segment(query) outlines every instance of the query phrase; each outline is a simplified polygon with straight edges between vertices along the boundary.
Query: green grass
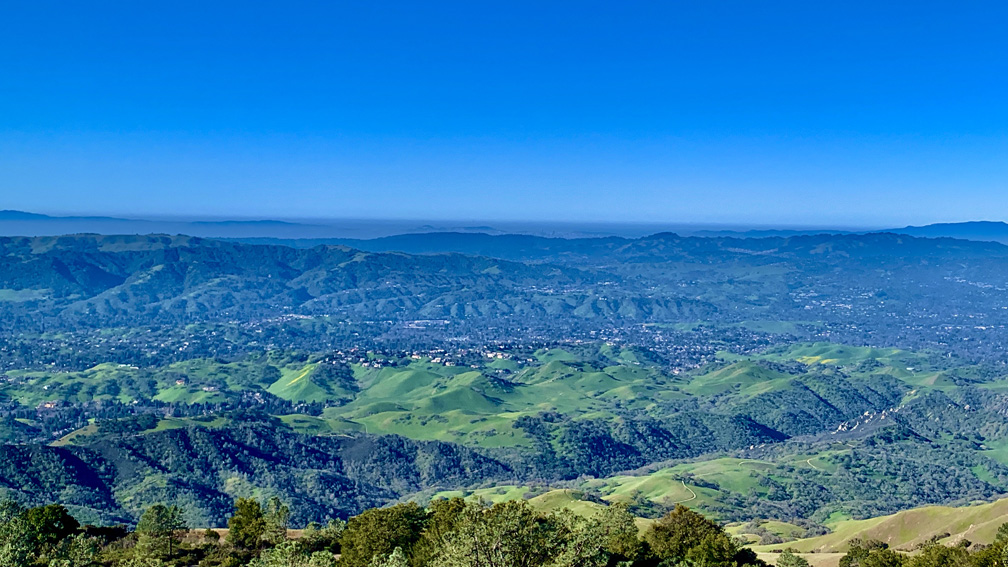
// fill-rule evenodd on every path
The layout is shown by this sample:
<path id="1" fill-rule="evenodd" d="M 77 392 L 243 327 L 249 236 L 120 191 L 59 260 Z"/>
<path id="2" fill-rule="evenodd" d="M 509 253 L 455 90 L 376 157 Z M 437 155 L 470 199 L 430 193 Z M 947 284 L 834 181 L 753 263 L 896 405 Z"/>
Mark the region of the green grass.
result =
<path id="1" fill-rule="evenodd" d="M 683 386 L 683 390 L 696 395 L 706 396 L 734 390 L 742 397 L 749 397 L 764 393 L 786 389 L 791 383 L 793 377 L 747 361 L 739 361 L 719 369 L 694 377 L 687 385 Z"/>
<path id="2" fill-rule="evenodd" d="M 462 498 L 473 501 L 482 501 L 490 503 L 495 503 L 523 499 L 532 490 L 531 487 L 516 485 L 501 485 L 490 488 L 484 488 L 469 490 L 464 490 L 442 491 L 435 494 L 431 499 L 450 498 Z"/>
<path id="3" fill-rule="evenodd" d="M 901 379 L 916 380 L 925 380 L 933 374 L 925 357 L 919 354 L 894 348 L 884 348 L 862 347 L 819 342 L 817 343 L 802 343 L 769 350 L 762 357 L 771 360 L 787 361 L 793 360 L 812 365 L 825 365 L 847 367 L 854 367 L 865 361 L 875 361 L 881 364 L 881 368 L 871 373 L 887 373 Z"/>
<path id="4" fill-rule="evenodd" d="M 541 349 L 534 354 L 534 355 L 540 362 L 545 363 L 556 361 L 567 362 L 572 362 L 577 361 L 577 357 L 565 349 L 559 348 L 548 348 L 546 349 Z"/>
<path id="5" fill-rule="evenodd" d="M 223 417 L 201 418 L 174 418 L 170 417 L 159 420 L 156 426 L 152 431 L 162 431 L 192 427 L 221 428 L 226 426 L 230 423 L 229 419 Z"/>
<path id="6" fill-rule="evenodd" d="M 435 364 L 423 359 L 399 366 L 381 368 L 354 366 L 354 375 L 361 389 L 348 404 L 326 410 L 326 419 L 340 418 L 366 426 L 368 433 L 393 433 L 417 439 L 453 441 L 488 447 L 527 446 L 529 442 L 524 433 L 511 427 L 516 418 L 544 411 L 558 411 L 576 417 L 592 416 L 611 417 L 610 410 L 615 400 L 623 400 L 642 408 L 656 399 L 682 397 L 686 394 L 665 388 L 669 380 L 655 368 L 638 363 L 633 352 L 626 350 L 611 350 L 606 354 L 634 362 L 600 368 L 573 360 L 571 353 L 561 349 L 537 352 L 537 359 L 544 361 L 525 366 L 511 360 L 496 359 L 490 362 L 498 369 L 510 369 L 507 380 L 500 380 L 489 368 L 484 370 Z"/>
<path id="7" fill-rule="evenodd" d="M 812 381 L 817 375 L 841 372 L 855 380 L 878 374 L 890 375 L 922 390 L 944 387 L 943 373 L 927 367 L 924 356 L 894 349 L 872 349 L 811 342 L 744 356 L 721 354 L 722 361 L 689 373 L 667 375 L 643 353 L 614 344 L 543 350 L 511 359 L 489 358 L 478 368 L 407 358 L 388 361 L 375 354 L 364 364 L 351 365 L 356 388 L 350 390 L 325 382 L 319 359 L 302 354 L 266 354 L 234 362 L 194 359 L 154 370 L 103 364 L 78 373 L 10 371 L 5 391 L 28 405 L 62 396 L 107 398 L 130 402 L 125 386 L 119 394 L 101 393 L 106 386 L 154 379 L 157 385 L 156 399 L 167 402 L 221 401 L 239 391 L 266 386 L 269 392 L 287 400 L 305 402 L 342 398 L 340 404 L 329 404 L 320 416 L 293 414 L 277 416 L 293 430 L 307 435 L 394 434 L 413 439 L 454 442 L 485 449 L 534 447 L 524 431 L 513 426 L 517 418 L 557 410 L 569 419 L 615 419 L 617 411 L 664 412 L 683 398 L 716 396 L 720 407 L 792 387 L 795 376 L 770 368 L 760 361 L 788 362 L 798 372 L 807 364 Z M 596 490 L 609 502 L 645 499 L 661 504 L 682 503 L 717 517 L 736 502 L 736 495 L 767 495 L 771 481 L 792 482 L 801 471 L 837 472 L 837 457 L 851 450 L 849 446 L 837 444 L 776 457 L 770 462 L 725 457 L 674 464 L 645 475 L 623 475 L 585 482 L 576 488 Z M 167 418 L 158 424 L 157 430 L 194 426 L 213 427 L 219 424 Z M 985 454 L 1008 464 L 1008 442 L 991 441 Z M 990 471 L 980 466 L 973 471 L 980 479 L 990 478 Z M 266 361 L 278 369 L 264 375 L 261 364 Z M 842 526 L 848 519 L 834 516 L 830 525 Z M 89 431 L 83 431 L 59 442 L 69 442 Z M 494 495 L 514 497 L 511 491 Z"/>
<path id="8" fill-rule="evenodd" d="M 956 388 L 955 383 L 943 372 L 931 367 L 926 357 L 922 354 L 891 348 L 881 348 L 863 347 L 818 342 L 820 343 L 802 343 L 774 348 L 759 355 L 744 357 L 727 352 L 719 353 L 719 358 L 725 361 L 737 363 L 746 359 L 761 359 L 778 362 L 796 361 L 814 367 L 840 367 L 851 376 L 865 378 L 871 376 L 887 375 L 902 381 L 911 387 L 947 391 Z M 862 367 L 862 363 L 871 363 L 871 366 Z"/>
<path id="9" fill-rule="evenodd" d="M 97 432 L 97 425 L 92 423 L 76 430 L 60 438 L 52 443 L 53 446 L 64 446 L 73 444 L 78 440 L 91 435 Z"/>
<path id="10" fill-rule="evenodd" d="M 312 371 L 317 367 L 314 363 L 299 367 L 289 367 L 281 369 L 281 377 L 267 388 L 269 392 L 283 399 L 295 401 L 324 401 L 327 397 L 327 392 L 311 380 Z"/>
<path id="11" fill-rule="evenodd" d="M 680 503 L 716 518 L 720 516 L 726 503 L 725 497 L 732 494 L 765 495 L 768 489 L 760 483 L 763 478 L 774 478 L 779 464 L 772 462 L 724 457 L 702 461 L 683 463 L 641 475 L 621 475 L 587 481 L 582 485 L 585 490 L 597 490 L 608 502 L 628 502 L 643 498 L 655 503 L 666 505 Z M 707 485 L 716 485 L 716 490 Z"/>
<path id="12" fill-rule="evenodd" d="M 432 499 L 460 497 L 472 501 L 481 501 L 492 504 L 508 501 L 526 499 L 533 508 L 544 513 L 548 513 L 564 510 L 569 510 L 577 514 L 589 517 L 605 509 L 606 505 L 586 500 L 581 492 L 569 489 L 554 489 L 535 495 L 536 490 L 528 486 L 514 485 L 503 485 L 498 487 L 467 490 L 441 491 L 433 495 Z"/>
<path id="13" fill-rule="evenodd" d="M 644 476 L 616 476 L 597 481 L 589 481 L 587 486 L 599 490 L 606 500 L 613 502 L 629 502 L 638 494 L 652 501 L 669 504 L 676 503 L 686 503 L 697 499 L 700 495 L 694 496 L 696 490 L 692 487 L 684 486 L 679 472 L 671 469 L 664 469 L 655 473 Z"/>
<path id="14" fill-rule="evenodd" d="M 316 417 L 299 414 L 291 414 L 279 416 L 282 422 L 289 426 L 294 430 L 300 433 L 312 435 L 332 434 L 335 430 L 328 420 L 323 419 Z"/>
<path id="15" fill-rule="evenodd" d="M 583 516 L 591 516 L 605 509 L 605 505 L 583 499 L 578 492 L 567 489 L 560 489 L 547 492 L 529 499 L 529 504 L 536 509 L 548 513 L 566 509 Z"/>
<path id="16" fill-rule="evenodd" d="M 779 536 L 787 541 L 791 541 L 797 539 L 806 533 L 805 529 L 797 525 L 785 522 L 775 520 L 759 521 L 759 527 Z M 737 522 L 726 526 L 726 531 L 733 536 L 739 536 L 748 540 L 750 544 L 759 542 L 759 536 L 753 534 L 753 531 L 745 529 L 749 522 L 743 523 Z"/>
<path id="17" fill-rule="evenodd" d="M 1001 439 L 999 440 L 992 440 L 985 443 L 986 448 L 983 452 L 983 454 L 1000 463 L 1008 465 L 1008 439 Z"/>

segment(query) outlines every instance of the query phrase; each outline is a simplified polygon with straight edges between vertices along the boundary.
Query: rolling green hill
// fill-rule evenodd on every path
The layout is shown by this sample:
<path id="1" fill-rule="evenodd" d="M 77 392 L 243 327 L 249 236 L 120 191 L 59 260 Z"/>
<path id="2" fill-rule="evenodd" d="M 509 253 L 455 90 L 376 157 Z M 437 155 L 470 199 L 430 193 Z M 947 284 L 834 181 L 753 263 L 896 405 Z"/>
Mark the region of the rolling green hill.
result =
<path id="1" fill-rule="evenodd" d="M 54 400 L 77 403 L 165 403 L 179 410 L 139 429 L 128 420 L 87 422 L 60 434 L 60 443 L 85 447 L 113 431 L 137 434 L 191 427 L 221 429 L 240 422 L 240 415 L 215 416 L 208 408 L 251 404 L 276 416 L 275 426 L 310 436 L 385 435 L 458 444 L 502 460 L 521 472 L 515 480 L 553 486 L 582 477 L 577 488 L 592 492 L 598 501 L 626 501 L 654 514 L 676 503 L 686 503 L 722 520 L 801 519 L 822 524 L 835 517 L 866 518 L 914 505 L 988 499 L 1008 490 L 1008 419 L 1000 414 L 1001 395 L 989 390 L 952 388 L 954 372 L 937 366 L 926 354 L 890 349 L 871 349 L 807 342 L 743 355 L 724 353 L 719 360 L 690 372 L 671 373 L 647 351 L 603 342 L 525 351 L 484 353 L 463 363 L 429 355 L 361 353 L 348 362 L 336 356 L 277 351 L 225 360 L 198 358 L 149 369 L 106 363 L 77 372 L 35 370 L 11 372 L 0 393 L 30 405 Z M 27 419 L 10 423 L 8 438 L 21 440 L 40 431 L 40 422 Z M 940 462 L 956 462 L 951 472 L 942 469 Z M 921 376 L 943 376 L 942 381 L 920 380 Z"/>
<path id="2" fill-rule="evenodd" d="M 960 507 L 931 506 L 901 511 L 891 515 L 861 520 L 839 520 L 828 524 L 833 533 L 821 536 L 787 542 L 783 547 L 789 547 L 805 552 L 828 553 L 845 552 L 849 541 L 854 538 L 879 540 L 896 549 L 909 550 L 934 538 L 943 543 L 956 543 L 962 540 L 989 545 L 993 541 L 999 527 L 1008 522 L 1008 498 L 992 502 Z M 782 548 L 781 544 L 754 546 L 757 551 L 768 551 L 774 548 Z"/>

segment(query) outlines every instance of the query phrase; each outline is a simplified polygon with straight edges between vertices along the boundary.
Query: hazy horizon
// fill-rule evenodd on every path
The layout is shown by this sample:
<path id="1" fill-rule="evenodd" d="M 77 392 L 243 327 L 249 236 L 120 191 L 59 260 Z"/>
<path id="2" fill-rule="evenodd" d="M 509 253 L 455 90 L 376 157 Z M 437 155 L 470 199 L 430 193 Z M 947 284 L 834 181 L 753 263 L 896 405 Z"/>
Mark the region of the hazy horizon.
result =
<path id="1" fill-rule="evenodd" d="M 463 219 L 296 217 L 185 215 L 51 215 L 34 211 L 0 210 L 0 236 L 49 236 L 81 233 L 114 234 L 181 234 L 213 238 L 319 240 L 365 240 L 400 235 L 443 232 L 455 233 L 509 234 L 569 238 L 600 237 L 615 236 L 637 238 L 668 232 L 689 236 L 738 236 L 747 238 L 821 233 L 856 234 L 890 231 L 922 236 L 948 236 L 978 240 L 991 240 L 1008 243 L 1008 234 L 1001 234 L 1008 225 L 1000 221 L 967 221 L 952 224 L 944 230 L 938 225 L 925 224 L 904 226 L 768 225 L 733 223 L 662 222 Z"/>
<path id="2" fill-rule="evenodd" d="M 188 222 L 268 222 L 272 221 L 311 224 L 326 224 L 351 221 L 356 222 L 444 223 L 455 226 L 479 227 L 494 224 L 509 225 L 524 224 L 547 225 L 641 225 L 658 226 L 663 225 L 701 228 L 761 230 L 805 230 L 822 229 L 845 230 L 864 230 L 892 228 L 888 225 L 844 225 L 840 224 L 752 223 L 740 221 L 708 222 L 692 221 L 684 219 L 654 220 L 627 219 L 621 220 L 608 220 L 600 218 L 572 219 L 553 218 L 477 217 L 346 216 L 291 216 L 263 214 L 148 214 L 141 212 L 110 212 L 102 210 L 48 210 L 0 209 L 0 213 L 22 213 L 59 218 L 84 218 L 88 217 L 143 221 Z M 1001 222 L 1000 219 L 963 219 L 952 223 L 971 222 Z"/>

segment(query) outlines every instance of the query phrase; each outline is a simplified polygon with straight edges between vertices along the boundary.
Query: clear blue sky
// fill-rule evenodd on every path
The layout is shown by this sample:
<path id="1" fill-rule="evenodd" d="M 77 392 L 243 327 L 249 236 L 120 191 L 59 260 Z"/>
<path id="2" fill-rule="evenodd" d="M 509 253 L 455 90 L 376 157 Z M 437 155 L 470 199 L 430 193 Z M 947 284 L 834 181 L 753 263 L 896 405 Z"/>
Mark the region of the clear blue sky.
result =
<path id="1" fill-rule="evenodd" d="M 596 220 L 858 226 L 1008 218 L 1008 9 L 995 2 L 491 2 L 57 2 L 7 1 L 0 6 L 0 207 L 46 212 L 274 217 L 349 217 Z"/>

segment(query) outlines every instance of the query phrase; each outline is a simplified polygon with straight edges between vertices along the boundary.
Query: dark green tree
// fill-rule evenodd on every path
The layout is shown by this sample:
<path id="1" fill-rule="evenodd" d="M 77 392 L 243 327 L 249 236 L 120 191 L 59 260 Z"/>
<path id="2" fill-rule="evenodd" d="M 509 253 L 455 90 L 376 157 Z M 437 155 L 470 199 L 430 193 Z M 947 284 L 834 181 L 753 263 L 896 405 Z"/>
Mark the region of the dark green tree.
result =
<path id="1" fill-rule="evenodd" d="M 679 562 L 686 560 L 688 552 L 699 545 L 709 536 L 716 536 L 723 533 L 721 526 L 684 506 L 677 504 L 674 509 L 653 524 L 644 534 L 644 538 L 657 558 L 662 561 Z"/>
<path id="2" fill-rule="evenodd" d="M 863 567 L 901 567 L 905 564 L 907 560 L 906 556 L 891 549 L 886 548 L 871 551 L 868 556 L 862 562 Z"/>
<path id="3" fill-rule="evenodd" d="M 725 532 L 708 533 L 696 546 L 692 547 L 686 552 L 687 564 L 696 567 L 732 567 L 742 564 L 735 560 L 739 549 Z"/>
<path id="4" fill-rule="evenodd" d="M 848 544 L 848 552 L 839 560 L 839 567 L 862 567 L 862 563 L 869 555 L 873 549 L 880 549 L 888 547 L 881 542 L 870 540 L 865 541 L 860 538 L 853 538 Z"/>
<path id="5" fill-rule="evenodd" d="M 797 555 L 789 549 L 781 553 L 775 563 L 776 567 L 809 567 L 809 562 L 802 557 Z"/>
<path id="6" fill-rule="evenodd" d="M 219 544 L 220 538 L 220 533 L 214 529 L 208 528 L 203 531 L 202 538 L 205 543 L 214 545 Z"/>
<path id="7" fill-rule="evenodd" d="M 304 530 L 302 537 L 299 541 L 300 545 L 310 552 L 325 551 L 335 554 L 339 554 L 341 550 L 340 545 L 340 540 L 346 527 L 346 522 L 340 519 L 332 519 L 326 526 L 310 525 Z"/>
<path id="8" fill-rule="evenodd" d="M 565 550 L 558 533 L 565 527 L 554 518 L 544 517 L 530 507 L 525 500 L 498 503 L 489 508 L 474 504 L 468 505 L 457 530 L 446 536 L 444 547 L 431 563 L 435 567 L 491 567 L 498 566 L 521 567 L 539 567 L 549 564 L 555 557 L 563 561 L 560 565 L 567 565 L 565 560 L 595 556 L 586 548 L 573 550 L 573 554 L 560 557 Z"/>
<path id="9" fill-rule="evenodd" d="M 274 546 L 279 544 L 287 540 L 287 535 L 290 519 L 290 510 L 278 497 L 274 496 L 269 499 L 265 504 L 263 508 L 263 516 L 265 524 L 264 534 L 264 538 L 267 543 Z"/>
<path id="10" fill-rule="evenodd" d="M 183 533 L 187 528 L 181 509 L 177 506 L 166 506 L 162 504 L 156 504 L 151 506 L 145 511 L 137 525 L 136 531 L 138 538 L 137 549 L 143 554 L 160 558 L 171 557 L 180 544 Z"/>
<path id="11" fill-rule="evenodd" d="M 463 499 L 457 498 L 433 500 L 428 506 L 427 515 L 424 529 L 420 538 L 413 549 L 413 558 L 416 563 L 423 565 L 429 562 L 440 550 L 445 537 L 456 530 L 463 518 L 467 505 Z"/>
<path id="12" fill-rule="evenodd" d="M 415 503 L 411 502 L 386 508 L 370 509 L 350 519 L 340 539 L 341 547 L 341 567 L 367 567 L 375 556 L 384 557 L 391 555 L 398 546 L 408 558 L 412 557 L 413 547 L 420 538 L 426 523 L 426 512 Z"/>
<path id="13" fill-rule="evenodd" d="M 240 498 L 235 503 L 235 510 L 228 522 L 229 531 L 227 537 L 227 541 L 236 547 L 247 550 L 254 550 L 260 547 L 266 528 L 266 523 L 259 502 L 251 498 Z"/>
<path id="14" fill-rule="evenodd" d="M 33 549 L 43 551 L 50 548 L 79 530 L 80 525 L 64 506 L 57 504 L 51 504 L 44 506 L 28 509 L 23 514 L 25 528 Z"/>
<path id="15" fill-rule="evenodd" d="M 965 567 L 971 565 L 970 557 L 968 552 L 964 546 L 946 546 L 935 543 L 932 543 L 923 547 L 919 553 L 908 559 L 904 564 L 908 567 Z M 879 565 L 864 563 L 865 567 L 882 567 Z"/>

